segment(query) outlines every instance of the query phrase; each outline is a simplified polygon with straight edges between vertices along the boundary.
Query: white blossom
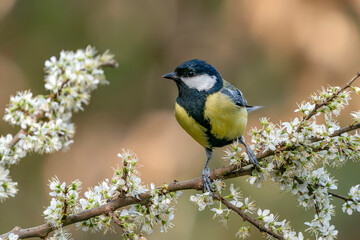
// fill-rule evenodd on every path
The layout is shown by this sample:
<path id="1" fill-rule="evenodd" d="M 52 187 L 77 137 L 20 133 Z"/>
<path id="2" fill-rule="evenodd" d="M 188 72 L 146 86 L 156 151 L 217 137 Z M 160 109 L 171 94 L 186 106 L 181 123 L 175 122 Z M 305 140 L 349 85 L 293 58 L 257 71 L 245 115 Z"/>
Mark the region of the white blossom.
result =
<path id="1" fill-rule="evenodd" d="M 237 232 L 235 235 L 236 238 L 241 239 L 245 239 L 250 236 L 250 227 L 243 225 Z"/>
<path id="2" fill-rule="evenodd" d="M 242 195 L 238 188 L 236 188 L 235 189 L 234 184 L 231 184 L 229 189 L 231 194 L 230 196 L 234 199 L 239 200 L 243 199 L 242 198 Z"/>
<path id="3" fill-rule="evenodd" d="M 223 180 L 219 179 L 216 179 L 212 181 L 212 185 L 215 186 L 216 191 L 219 193 L 221 193 L 221 190 L 225 188 L 226 184 Z"/>
<path id="4" fill-rule="evenodd" d="M 11 240 L 18 240 L 19 238 L 19 236 L 13 233 L 10 233 L 8 239 Z"/>
<path id="5" fill-rule="evenodd" d="M 299 111 L 303 113 L 305 115 L 307 115 L 314 109 L 315 105 L 316 104 L 311 104 L 308 102 L 304 102 L 300 104 L 299 108 L 295 110 L 295 112 L 299 112 Z"/>
<path id="6" fill-rule="evenodd" d="M 53 197 L 51 200 L 50 204 L 43 213 L 46 220 L 49 223 L 54 227 L 62 227 L 62 220 L 66 214 L 72 214 L 77 212 L 78 208 L 79 195 L 79 191 L 81 188 L 81 182 L 77 180 L 73 181 L 69 186 L 64 182 L 61 183 L 59 179 L 55 177 L 50 182 L 49 186 L 52 191 L 48 194 Z"/>
<path id="7" fill-rule="evenodd" d="M 7 198 L 10 197 L 14 197 L 18 190 L 17 187 L 17 183 L 12 181 L 9 175 L 10 171 L 0 166 L 0 201 L 2 201 Z"/>
<path id="8" fill-rule="evenodd" d="M 357 93 L 355 94 L 360 94 L 360 87 L 351 86 L 353 87 L 350 87 Z"/>
<path id="9" fill-rule="evenodd" d="M 198 210 L 201 211 L 202 211 L 208 206 L 212 205 L 214 202 L 213 203 L 213 198 L 210 194 L 209 192 L 205 192 L 207 193 L 192 195 L 190 197 L 190 201 L 194 203 L 198 206 Z"/>
<path id="10" fill-rule="evenodd" d="M 352 215 L 353 211 L 359 212 L 360 214 L 360 184 L 350 188 L 350 190 L 348 194 L 348 200 L 346 201 L 345 202 L 342 207 L 342 211 L 347 213 L 348 215 Z"/>
<path id="11" fill-rule="evenodd" d="M 331 239 L 336 237 L 337 231 L 330 222 L 335 213 L 335 206 L 331 203 L 332 197 L 328 192 L 338 189 L 336 181 L 327 171 L 326 167 L 338 167 L 343 165 L 350 159 L 357 161 L 360 157 L 360 137 L 358 133 L 344 133 L 339 136 L 337 131 L 341 128 L 337 117 L 348 104 L 350 99 L 350 92 L 346 90 L 340 91 L 340 87 L 327 87 L 312 95 L 309 101 L 302 102 L 295 111 L 302 114 L 290 121 L 285 121 L 278 124 L 273 123 L 267 118 L 260 118 L 261 128 L 252 128 L 250 132 L 252 147 L 256 155 L 269 154 L 269 156 L 260 160 L 261 171 L 253 171 L 252 175 L 246 180 L 251 184 L 261 187 L 263 182 L 270 181 L 278 184 L 280 189 L 288 192 L 297 197 L 299 206 L 306 208 L 316 208 L 317 213 L 313 220 L 306 223 L 309 227 L 307 231 L 311 232 L 319 239 Z M 266 210 L 257 210 L 258 216 L 266 226 L 275 229 L 280 229 L 279 226 L 287 223 L 277 221 L 277 216 Z M 233 145 L 226 153 L 225 159 L 229 159 L 231 164 L 238 165 L 248 158 Z M 352 201 L 350 196 L 357 195 L 349 193 L 348 199 L 343 206 L 343 211 L 351 214 L 359 209 L 359 201 Z M 246 203 L 250 200 L 246 198 L 238 201 L 231 200 L 234 204 L 250 214 L 254 213 L 255 207 Z M 303 239 L 303 235 L 291 230 L 281 232 L 288 239 Z M 359 111 L 351 113 L 354 121 L 348 125 L 359 123 Z M 359 88 L 355 87 L 354 91 L 358 92 Z M 351 192 L 356 193 L 355 186 Z"/>
<path id="12" fill-rule="evenodd" d="M 92 189 L 90 189 L 84 193 L 84 198 L 79 198 L 76 212 L 77 212 L 97 207 L 108 203 L 108 201 L 114 198 L 127 196 L 132 197 L 137 197 L 141 194 L 151 192 L 151 197 L 146 205 L 137 204 L 133 205 L 128 209 L 124 209 L 115 211 L 113 217 L 117 217 L 122 224 L 124 231 L 124 239 L 141 239 L 143 233 L 150 234 L 156 225 L 160 225 L 160 231 L 165 232 L 174 226 L 172 220 L 174 219 L 175 209 L 173 206 L 182 192 L 167 192 L 168 185 L 163 185 L 160 189 L 156 188 L 154 184 L 150 184 L 150 189 L 143 185 L 141 179 L 138 175 L 139 174 L 135 167 L 139 161 L 135 154 L 129 151 L 122 150 L 124 152 L 117 154 L 123 164 L 121 168 L 114 169 L 114 174 L 112 180 L 106 179 L 101 182 Z M 106 232 L 111 226 L 112 217 L 100 215 L 79 223 L 75 225 L 85 231 L 92 231 L 90 232 L 102 231 Z"/>
<path id="13" fill-rule="evenodd" d="M 72 239 L 71 236 L 71 235 L 66 229 L 62 228 L 59 228 L 54 231 L 53 236 L 49 237 L 50 240 L 68 240 Z"/>
<path id="14" fill-rule="evenodd" d="M 50 223 L 54 226 L 61 226 L 61 220 L 64 214 L 64 201 L 54 198 L 52 198 L 50 204 L 43 213 L 45 215 L 45 219 L 46 219 L 48 223 Z"/>
<path id="15" fill-rule="evenodd" d="M 245 213 L 249 213 L 251 214 L 255 212 L 256 210 L 254 201 L 251 201 L 249 197 L 246 197 L 243 202 L 242 210 L 243 208 Z"/>
<path id="16" fill-rule="evenodd" d="M 97 85 L 107 83 L 102 67 L 106 65 L 116 66 L 114 58 L 108 51 L 102 54 L 98 54 L 94 48 L 89 46 L 85 50 L 69 51 L 62 51 L 59 58 L 51 57 L 50 60 L 45 61 L 45 88 L 50 91 L 48 95 L 42 95 L 34 96 L 30 90 L 17 93 L 15 96 L 10 96 L 10 102 L 6 109 L 3 119 L 10 124 L 19 126 L 22 130 L 16 137 L 9 135 L 0 137 L 0 187 L 0 201 L 13 196 L 17 193 L 16 183 L 12 182 L 3 168 L 9 169 L 10 165 L 18 163 L 20 159 L 25 157 L 29 152 L 44 153 L 49 153 L 63 149 L 66 150 L 73 141 L 73 137 L 75 132 L 75 126 L 71 121 L 72 113 L 83 109 L 84 105 L 89 103 L 91 92 L 99 86 Z"/>
<path id="17" fill-rule="evenodd" d="M 356 112 L 351 113 L 352 118 L 353 116 L 354 123 L 359 123 L 360 121 L 360 111 L 356 111 Z"/>

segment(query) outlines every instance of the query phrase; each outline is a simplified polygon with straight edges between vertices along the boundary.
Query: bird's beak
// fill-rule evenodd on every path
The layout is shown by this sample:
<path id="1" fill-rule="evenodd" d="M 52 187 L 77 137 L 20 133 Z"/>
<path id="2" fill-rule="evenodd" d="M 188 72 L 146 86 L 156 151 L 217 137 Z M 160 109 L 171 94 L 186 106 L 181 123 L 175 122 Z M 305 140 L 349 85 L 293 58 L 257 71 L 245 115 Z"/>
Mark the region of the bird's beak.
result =
<path id="1" fill-rule="evenodd" d="M 162 76 L 164 78 L 174 80 L 178 79 L 177 75 L 173 72 L 169 73 L 168 73 Z"/>

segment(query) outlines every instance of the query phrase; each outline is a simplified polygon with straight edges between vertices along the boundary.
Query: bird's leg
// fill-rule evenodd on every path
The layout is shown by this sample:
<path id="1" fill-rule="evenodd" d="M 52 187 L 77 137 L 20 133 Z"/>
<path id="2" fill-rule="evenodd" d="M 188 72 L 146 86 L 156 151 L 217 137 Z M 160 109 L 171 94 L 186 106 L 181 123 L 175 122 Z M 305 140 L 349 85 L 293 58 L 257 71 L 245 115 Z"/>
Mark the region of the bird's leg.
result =
<path id="1" fill-rule="evenodd" d="M 211 184 L 210 175 L 210 168 L 208 168 L 208 164 L 213 155 L 213 153 L 211 149 L 206 149 L 206 153 L 207 159 L 204 168 L 202 172 L 202 178 L 204 187 L 203 191 L 205 192 L 203 193 L 210 192 L 211 195 L 211 193 L 214 189 Z"/>
<path id="2" fill-rule="evenodd" d="M 240 143 L 244 145 L 246 149 L 246 151 L 251 163 L 255 165 L 258 170 L 260 170 L 259 164 L 257 159 L 254 153 L 251 148 L 246 145 L 245 140 L 243 136 L 242 135 L 239 139 Z"/>

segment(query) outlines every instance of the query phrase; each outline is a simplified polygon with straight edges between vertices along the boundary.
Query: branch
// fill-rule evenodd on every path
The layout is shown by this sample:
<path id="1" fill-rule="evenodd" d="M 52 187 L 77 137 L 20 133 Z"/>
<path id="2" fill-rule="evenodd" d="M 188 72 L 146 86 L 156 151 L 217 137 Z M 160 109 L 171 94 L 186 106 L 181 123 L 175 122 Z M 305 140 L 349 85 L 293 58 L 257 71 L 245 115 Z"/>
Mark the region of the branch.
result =
<path id="1" fill-rule="evenodd" d="M 12 140 L 8 145 L 9 149 L 10 148 L 14 147 L 17 142 L 19 141 L 21 136 L 24 135 L 26 136 L 28 133 L 28 129 L 20 129 L 18 133 L 16 134 Z M 109 62 L 99 65 L 100 68 L 105 67 L 112 67 L 114 68 L 118 66 L 117 62 L 115 60 L 110 62 Z M 60 87 L 58 93 L 58 94 L 61 93 L 61 92 L 65 86 L 70 80 L 71 79 L 66 79 Z M 37 114 L 35 119 L 36 121 L 36 122 L 40 119 L 44 117 L 44 111 L 42 111 Z M 52 94 L 47 96 L 51 98 L 51 100 L 56 100 L 56 97 L 58 97 L 54 94 Z M 0 159 L 1 161 L 1 157 Z"/>
<path id="2" fill-rule="evenodd" d="M 243 221 L 247 221 L 257 228 L 262 232 L 265 232 L 270 235 L 276 238 L 277 239 L 285 240 L 285 238 L 284 237 L 265 227 L 252 218 L 242 211 L 242 210 L 223 198 L 223 197 L 217 194 L 218 193 L 213 193 L 214 197 L 219 201 L 221 202 L 230 209 L 237 213 L 239 215 L 243 218 Z"/>
<path id="3" fill-rule="evenodd" d="M 343 200 L 347 202 L 347 201 L 351 201 L 356 203 L 360 203 L 360 202 L 351 198 L 346 197 L 332 192 L 328 192 L 328 194 L 332 196 Z"/>
<path id="4" fill-rule="evenodd" d="M 320 108 L 328 104 L 342 92 L 351 86 L 351 85 L 356 79 L 360 77 L 360 72 L 357 72 L 353 78 L 345 85 L 341 88 L 336 91 L 338 92 L 335 93 L 330 97 L 326 99 L 326 100 L 316 104 L 314 108 L 302 121 L 303 122 L 309 120 L 312 116 L 316 114 Z M 298 133 L 301 129 L 301 128 L 300 126 L 297 131 Z M 301 124 L 300 125 L 301 127 Z"/>
<path id="5" fill-rule="evenodd" d="M 14 147 L 15 144 L 19 141 L 21 136 L 23 135 L 27 135 L 27 129 L 21 129 L 14 137 L 10 143 L 9 143 L 8 147 L 10 148 Z"/>
<path id="6" fill-rule="evenodd" d="M 360 77 L 360 72 L 357 72 L 353 78 L 345 85 L 330 97 L 324 101 L 320 103 L 317 103 L 312 111 L 305 117 L 304 117 L 299 126 L 296 132 L 299 132 L 302 128 L 302 124 L 303 122 L 308 120 L 314 115 L 315 115 L 320 108 L 328 104 L 337 96 L 343 91 L 350 87 L 352 83 Z M 282 142 L 277 145 L 275 151 L 269 149 L 261 153 L 257 156 L 257 159 L 260 159 L 274 155 L 277 152 L 288 150 L 294 146 L 289 146 L 285 148 L 285 142 Z M 348 126 L 335 131 L 328 137 L 334 137 L 339 136 L 344 133 L 355 130 L 360 128 L 360 123 L 356 123 L 358 124 L 351 124 Z M 324 140 L 324 138 L 312 138 L 311 140 L 315 142 L 318 141 Z"/>
<path id="7" fill-rule="evenodd" d="M 114 210 L 134 204 L 146 204 L 151 197 L 150 191 L 146 193 L 140 194 L 136 197 L 130 196 L 125 196 L 121 195 L 111 200 L 107 203 L 98 207 L 87 210 L 68 216 L 62 220 L 62 226 L 67 226 L 77 222 L 81 222 L 100 215 L 107 215 L 112 217 L 116 224 L 121 225 L 114 214 Z M 210 180 L 219 179 L 228 179 L 251 174 L 254 169 L 253 164 L 250 164 L 240 167 L 236 165 L 232 165 L 214 170 L 210 173 Z M 0 236 L 0 238 L 7 238 L 11 232 L 18 235 L 21 239 L 35 237 L 46 238 L 50 232 L 56 230 L 49 224 L 44 224 L 35 227 L 24 229 L 16 227 L 11 231 Z M 229 208 L 237 213 L 242 217 L 244 221 L 248 221 L 262 232 L 264 232 L 278 239 L 284 239 L 284 237 L 263 226 L 254 219 L 250 217 L 241 210 L 216 193 L 214 193 L 214 197 Z M 169 192 L 192 189 L 201 191 L 203 188 L 203 181 L 201 177 L 190 180 L 181 182 L 175 181 L 169 184 L 166 190 Z M 340 89 L 330 97 L 320 103 L 317 103 L 312 111 L 307 116 L 303 118 L 302 122 L 309 120 L 322 107 L 330 102 L 343 91 L 348 88 L 356 79 L 360 77 L 360 71 L 343 87 Z M 276 146 L 276 151 L 268 150 L 257 155 L 257 159 L 261 159 L 275 154 L 280 152 L 290 150 L 296 146 L 285 146 L 285 143 L 281 143 Z M 331 137 L 340 136 L 341 134 L 360 128 L 360 122 L 338 130 L 329 136 Z M 13 147 L 19 140 L 22 134 L 27 134 L 27 129 L 21 129 L 16 135 L 9 145 L 9 147 Z M 353 200 L 330 192 L 328 194 L 346 201 Z M 321 141 L 323 138 L 310 139 L 316 141 Z M 37 118 L 41 118 L 41 114 L 35 117 Z M 296 129 L 300 131 L 301 125 Z M 105 66 L 113 66 L 111 63 Z"/>
<path id="8" fill-rule="evenodd" d="M 290 150 L 294 148 L 295 147 L 290 145 L 286 147 L 284 142 L 277 144 L 275 151 L 269 149 L 260 154 L 256 156 L 258 160 L 259 159 L 262 159 L 273 155 L 279 152 L 284 151 Z M 328 136 L 331 137 L 336 137 L 348 132 L 355 130 L 360 129 L 360 123 L 356 123 L 358 124 L 351 124 L 348 126 L 335 131 L 330 135 Z M 315 142 L 324 140 L 324 137 L 315 137 L 310 139 L 311 141 Z"/>
<path id="9" fill-rule="evenodd" d="M 63 226 L 66 226 L 92 218 L 103 214 L 107 215 L 111 215 L 115 210 L 123 207 L 135 204 L 145 204 L 151 197 L 150 193 L 139 194 L 137 197 L 128 196 L 126 197 L 120 197 L 112 200 L 105 204 L 98 207 L 83 211 L 72 215 L 68 215 L 63 221 Z M 45 237 L 54 230 L 50 224 L 44 224 L 35 227 L 24 229 L 16 227 L 11 231 L 0 236 L 0 238 L 6 239 L 9 235 L 11 233 L 18 235 L 20 239 L 35 237 L 39 237 L 41 238 Z M 233 165 L 213 170 L 210 175 L 211 180 L 222 178 L 227 179 L 245 175 L 250 175 L 252 170 L 254 169 L 254 166 L 250 164 L 238 170 L 238 166 Z M 192 189 L 201 191 L 203 188 L 203 182 L 201 177 L 190 180 L 181 182 L 174 181 L 168 185 L 167 191 L 170 192 L 175 192 L 175 191 Z"/>
<path id="10" fill-rule="evenodd" d="M 341 134 L 351 131 L 355 130 L 360 128 L 360 123 L 356 123 L 358 124 L 352 124 L 348 126 L 335 131 L 334 132 L 334 133 L 329 136 L 331 137 L 340 136 Z"/>
<path id="11" fill-rule="evenodd" d="M 80 213 L 67 216 L 63 221 L 63 226 L 66 226 L 92 218 L 103 214 L 113 216 L 113 212 L 117 209 L 135 204 L 145 204 L 150 199 L 151 195 L 149 192 L 144 194 L 141 194 L 137 197 L 133 197 L 129 196 L 125 197 L 119 197 L 101 206 L 80 212 Z M 250 175 L 255 168 L 252 164 L 248 164 L 240 168 L 238 165 L 232 165 L 213 170 L 210 174 L 210 180 L 219 179 L 229 179 L 241 176 Z M 2 238 L 7 238 L 11 232 L 17 235 L 22 239 L 33 237 L 37 237 L 44 238 L 51 232 L 54 230 L 50 224 L 44 224 L 35 227 L 24 229 L 16 227 L 11 231 L 0 236 Z M 278 239 L 284 239 L 282 236 L 266 228 L 247 215 L 239 209 L 215 193 L 214 196 L 225 205 L 240 215 L 244 220 L 249 222 L 261 231 L 269 234 Z M 192 189 L 201 191 L 203 188 L 203 182 L 201 177 L 181 182 L 174 181 L 168 185 L 167 191 L 172 192 Z M 280 145 L 279 143 L 278 150 L 273 151 L 267 151 L 257 156 L 258 160 L 274 154 L 277 152 L 288 150 Z M 360 123 L 336 131 L 333 135 L 335 136 L 340 135 L 345 132 L 359 128 Z M 351 199 L 329 192 L 329 194 L 347 201 Z"/>
<path id="12" fill-rule="evenodd" d="M 141 194 L 137 197 L 123 197 L 117 198 L 104 205 L 78 213 L 79 214 L 69 215 L 65 220 L 64 218 L 63 226 L 74 224 L 74 223 L 84 221 L 93 217 L 98 216 L 103 214 L 110 215 L 117 209 L 134 204 L 145 204 L 151 196 L 149 192 L 144 194 Z M 255 168 L 251 163 L 240 168 L 239 166 L 233 165 L 213 170 L 210 174 L 210 180 L 219 179 L 228 179 L 251 174 L 254 169 Z M 50 224 L 44 224 L 39 226 L 25 229 L 18 227 L 7 233 L 0 236 L 2 238 L 6 238 L 11 233 L 17 234 L 21 238 L 39 237 L 42 238 L 46 236 L 54 230 Z M 182 190 L 187 190 L 192 189 L 201 191 L 203 188 L 203 182 L 201 177 L 181 182 L 174 181 L 168 185 L 168 191 L 171 192 Z M 266 229 L 254 220 L 249 217 L 244 213 L 245 217 L 240 214 L 239 210 L 234 210 L 230 204 L 225 200 L 215 195 L 218 200 L 222 202 L 228 207 L 238 213 L 244 220 L 249 222 L 259 229 L 279 239 L 284 239 L 283 237 L 275 233 L 273 234 L 269 232 L 270 230 Z M 293 146 L 285 147 L 281 142 L 275 151 L 269 150 L 257 155 L 257 159 L 261 159 L 273 155 L 277 152 L 289 150 Z M 338 136 L 346 132 L 360 128 L 360 124 L 355 124 L 335 131 L 330 137 Z M 329 194 L 347 201 L 351 199 L 329 192 Z M 314 139 L 314 141 L 319 141 L 323 139 Z"/>
<path id="13" fill-rule="evenodd" d="M 117 226 L 124 232 L 124 228 L 121 222 L 117 216 L 114 212 L 110 212 L 109 215 Z"/>
<path id="14" fill-rule="evenodd" d="M 333 192 L 328 192 L 328 194 L 334 197 L 341 199 L 345 201 L 350 201 L 358 203 L 360 203 L 360 202 L 354 199 L 343 196 Z M 294 178 L 298 183 L 303 184 L 304 182 L 303 180 L 298 177 L 294 177 Z M 309 187 L 309 192 L 311 188 L 311 187 L 315 188 L 315 186 L 311 185 Z M 315 206 L 316 208 L 316 205 Z"/>

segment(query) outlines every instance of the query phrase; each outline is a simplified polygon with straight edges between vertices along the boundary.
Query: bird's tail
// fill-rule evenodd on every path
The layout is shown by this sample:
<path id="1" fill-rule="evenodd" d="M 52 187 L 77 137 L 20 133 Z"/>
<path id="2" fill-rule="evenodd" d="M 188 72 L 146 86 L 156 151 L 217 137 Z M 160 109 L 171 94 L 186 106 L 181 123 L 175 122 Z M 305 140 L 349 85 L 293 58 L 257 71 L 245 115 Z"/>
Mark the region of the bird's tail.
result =
<path id="1" fill-rule="evenodd" d="M 251 112 L 257 110 L 261 108 L 263 108 L 263 106 L 246 106 L 247 112 Z"/>

